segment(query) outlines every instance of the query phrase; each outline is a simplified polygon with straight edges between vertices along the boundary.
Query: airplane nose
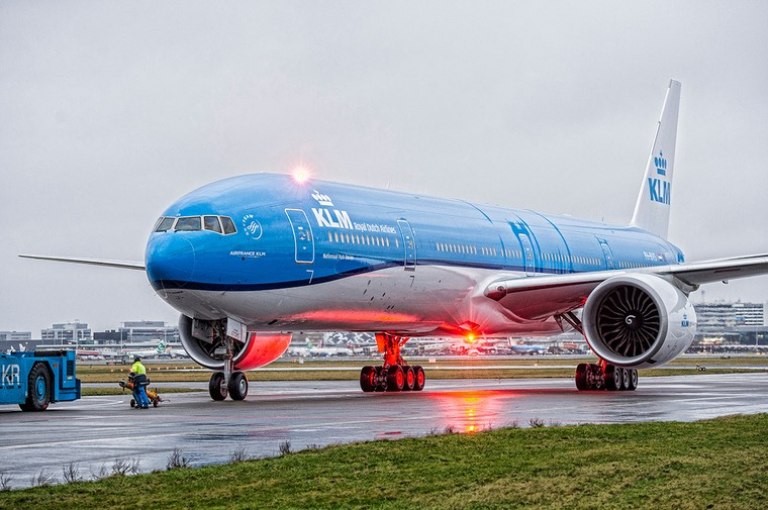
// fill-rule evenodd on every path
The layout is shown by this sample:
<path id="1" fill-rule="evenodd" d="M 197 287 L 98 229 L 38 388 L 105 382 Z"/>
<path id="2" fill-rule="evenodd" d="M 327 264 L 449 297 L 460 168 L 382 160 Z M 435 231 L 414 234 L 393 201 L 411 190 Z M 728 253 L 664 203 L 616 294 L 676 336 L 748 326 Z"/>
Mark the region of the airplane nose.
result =
<path id="1" fill-rule="evenodd" d="M 148 242 L 145 256 L 146 272 L 152 286 L 157 290 L 164 288 L 183 288 L 194 277 L 195 263 L 195 251 L 191 242 L 182 234 L 168 232 L 164 233 L 153 234 Z"/>

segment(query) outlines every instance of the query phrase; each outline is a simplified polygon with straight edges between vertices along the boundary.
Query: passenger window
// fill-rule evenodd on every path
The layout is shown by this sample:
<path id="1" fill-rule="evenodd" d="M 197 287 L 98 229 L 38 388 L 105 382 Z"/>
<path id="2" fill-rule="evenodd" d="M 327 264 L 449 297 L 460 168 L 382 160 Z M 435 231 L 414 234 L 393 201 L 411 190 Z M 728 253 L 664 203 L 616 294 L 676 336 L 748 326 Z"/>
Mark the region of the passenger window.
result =
<path id="1" fill-rule="evenodd" d="M 165 232 L 172 229 L 175 219 L 176 218 L 171 217 L 163 217 L 159 219 L 154 232 Z"/>
<path id="2" fill-rule="evenodd" d="M 224 235 L 236 233 L 236 229 L 234 224 L 231 218 L 224 216 L 220 217 L 220 219 L 222 224 Z"/>
<path id="3" fill-rule="evenodd" d="M 207 230 L 214 231 L 219 233 L 223 233 L 222 232 L 221 226 L 219 222 L 219 218 L 216 216 L 203 216 L 204 229 Z"/>
<path id="4" fill-rule="evenodd" d="M 197 231 L 201 230 L 201 218 L 198 216 L 192 216 L 188 217 L 183 217 L 179 218 L 177 222 L 175 227 L 175 231 Z"/>

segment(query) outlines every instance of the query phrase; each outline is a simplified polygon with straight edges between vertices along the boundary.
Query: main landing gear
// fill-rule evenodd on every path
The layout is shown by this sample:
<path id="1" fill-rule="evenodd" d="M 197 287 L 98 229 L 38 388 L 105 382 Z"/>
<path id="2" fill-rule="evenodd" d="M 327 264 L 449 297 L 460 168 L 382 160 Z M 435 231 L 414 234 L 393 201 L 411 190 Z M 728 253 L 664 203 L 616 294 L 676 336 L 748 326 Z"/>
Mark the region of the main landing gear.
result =
<path id="1" fill-rule="evenodd" d="M 586 364 L 582 363 L 577 366 L 575 377 L 576 384 L 578 391 L 593 390 L 624 391 L 633 391 L 637 388 L 638 382 L 638 373 L 636 369 L 622 368 L 603 361 L 599 364 Z"/>
<path id="2" fill-rule="evenodd" d="M 377 333 L 376 338 L 379 351 L 384 353 L 384 362 L 382 366 L 366 366 L 361 369 L 360 384 L 363 392 L 385 391 L 389 392 L 410 391 L 421 391 L 425 385 L 426 377 L 422 366 L 412 366 L 407 364 L 400 354 L 401 347 L 408 341 L 408 337 L 401 337 L 384 333 Z"/>
<path id="3" fill-rule="evenodd" d="M 576 369 L 575 378 L 576 386 L 579 391 L 592 390 L 625 391 L 633 391 L 637 388 L 639 376 L 636 369 L 624 368 L 610 364 L 602 359 L 599 364 L 579 364 Z M 561 315 L 555 316 L 555 320 L 566 322 L 581 334 L 585 336 L 581 320 L 571 311 Z"/>

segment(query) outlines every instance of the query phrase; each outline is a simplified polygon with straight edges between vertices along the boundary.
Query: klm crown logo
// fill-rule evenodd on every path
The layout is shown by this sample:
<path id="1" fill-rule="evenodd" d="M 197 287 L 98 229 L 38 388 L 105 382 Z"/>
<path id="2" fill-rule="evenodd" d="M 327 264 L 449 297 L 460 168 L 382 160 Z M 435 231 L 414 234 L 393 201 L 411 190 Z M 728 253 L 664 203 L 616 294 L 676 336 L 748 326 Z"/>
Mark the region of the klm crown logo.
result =
<path id="1" fill-rule="evenodd" d="M 656 169 L 658 175 L 666 176 L 667 163 L 667 159 L 663 157 L 663 154 L 660 150 L 659 156 L 654 157 L 654 162 Z"/>
<path id="2" fill-rule="evenodd" d="M 648 177 L 649 196 L 650 200 L 661 204 L 670 205 L 671 201 L 671 183 L 666 180 L 667 174 L 667 160 L 664 156 L 661 150 L 658 156 L 654 156 L 653 160 L 656 170 L 658 176 L 664 177 L 664 180 L 657 177 Z"/>
<path id="3" fill-rule="evenodd" d="M 331 197 L 316 190 L 313 190 L 311 196 L 319 205 L 333 207 L 334 205 Z"/>

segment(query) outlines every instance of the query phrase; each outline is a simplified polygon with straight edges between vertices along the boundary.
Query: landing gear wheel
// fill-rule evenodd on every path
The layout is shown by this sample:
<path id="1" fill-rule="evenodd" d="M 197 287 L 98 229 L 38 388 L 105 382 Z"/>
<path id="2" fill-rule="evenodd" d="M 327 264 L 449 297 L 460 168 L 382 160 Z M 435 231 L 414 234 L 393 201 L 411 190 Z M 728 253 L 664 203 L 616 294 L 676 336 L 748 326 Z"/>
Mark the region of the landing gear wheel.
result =
<path id="1" fill-rule="evenodd" d="M 414 384 L 413 391 L 420 391 L 424 388 L 426 380 L 426 376 L 424 371 L 421 366 L 413 366 L 414 376 Z"/>
<path id="2" fill-rule="evenodd" d="M 584 363 L 581 363 L 577 365 L 575 376 L 575 380 L 576 386 L 578 391 L 584 391 L 590 389 L 589 384 L 587 379 L 588 365 Z"/>
<path id="3" fill-rule="evenodd" d="M 639 380 L 638 370 L 634 369 L 628 369 L 626 370 L 629 374 L 628 379 L 627 390 L 632 391 L 636 390 Z"/>
<path id="4" fill-rule="evenodd" d="M 613 365 L 607 365 L 605 369 L 604 377 L 605 385 L 606 389 L 610 391 L 615 391 L 620 389 L 622 385 L 622 369 Z"/>
<path id="5" fill-rule="evenodd" d="M 211 377 L 209 381 L 209 393 L 211 397 L 214 401 L 222 401 L 226 399 L 227 395 L 227 387 L 225 384 L 225 377 L 223 372 L 215 372 Z"/>
<path id="6" fill-rule="evenodd" d="M 360 384 L 362 391 L 367 392 L 371 392 L 375 391 L 377 383 L 376 372 L 375 368 L 372 366 L 366 366 L 362 368 L 360 378 Z"/>
<path id="7" fill-rule="evenodd" d="M 386 379 L 383 375 L 383 367 L 379 366 L 374 367 L 375 383 L 374 391 L 378 392 L 387 391 L 387 384 Z"/>
<path id="8" fill-rule="evenodd" d="M 50 402 L 51 377 L 47 367 L 41 363 L 36 363 L 30 372 L 28 378 L 28 396 L 25 403 L 19 405 L 23 411 L 32 411 L 36 412 L 46 410 Z"/>
<path id="9" fill-rule="evenodd" d="M 629 388 L 630 382 L 630 375 L 631 369 L 629 369 L 621 368 L 622 375 L 621 388 L 619 388 L 623 391 L 627 391 L 631 388 Z"/>
<path id="10" fill-rule="evenodd" d="M 387 375 L 387 383 L 386 390 L 392 392 L 397 392 L 402 391 L 405 383 L 405 377 L 403 372 L 403 368 L 399 365 L 394 365 L 389 367 Z"/>
<path id="11" fill-rule="evenodd" d="M 415 384 L 415 373 L 413 367 L 407 366 L 403 366 L 404 376 L 404 384 L 403 391 L 410 391 L 414 390 Z"/>
<path id="12" fill-rule="evenodd" d="M 246 398 L 248 391 L 248 380 L 243 372 L 238 371 L 231 374 L 229 382 L 227 386 L 231 399 L 238 401 L 243 400 Z"/>

